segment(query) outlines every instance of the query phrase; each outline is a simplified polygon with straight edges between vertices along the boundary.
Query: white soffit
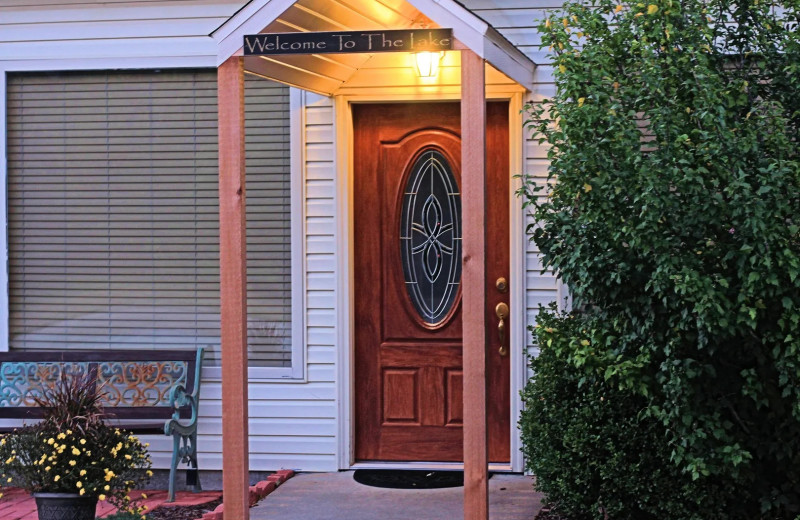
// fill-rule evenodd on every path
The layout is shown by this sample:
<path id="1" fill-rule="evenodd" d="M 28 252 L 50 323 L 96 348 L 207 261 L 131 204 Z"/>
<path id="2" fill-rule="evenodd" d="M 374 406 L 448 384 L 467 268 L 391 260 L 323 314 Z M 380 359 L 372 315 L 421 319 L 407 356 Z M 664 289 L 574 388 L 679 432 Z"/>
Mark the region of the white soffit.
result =
<path id="1" fill-rule="evenodd" d="M 218 65 L 233 55 L 241 55 L 244 35 L 260 33 L 376 30 L 430 27 L 453 28 L 455 39 L 487 60 L 487 86 L 531 89 L 535 64 L 484 21 L 453 0 L 254 0 L 211 35 L 218 42 Z M 356 92 L 369 88 L 411 89 L 415 91 L 443 92 L 460 85 L 460 57 L 458 52 L 448 52 L 443 62 L 442 74 L 433 80 L 415 77 L 410 53 L 292 55 L 261 57 L 251 56 L 245 57 L 245 70 L 253 74 L 325 95 Z"/>

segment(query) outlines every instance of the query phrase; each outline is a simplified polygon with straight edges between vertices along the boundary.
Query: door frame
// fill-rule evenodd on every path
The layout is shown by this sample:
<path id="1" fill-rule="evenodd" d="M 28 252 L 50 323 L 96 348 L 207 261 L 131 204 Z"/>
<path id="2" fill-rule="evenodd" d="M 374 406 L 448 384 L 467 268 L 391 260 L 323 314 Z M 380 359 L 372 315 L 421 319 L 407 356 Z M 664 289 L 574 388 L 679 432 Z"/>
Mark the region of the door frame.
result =
<path id="1" fill-rule="evenodd" d="M 335 218 L 337 262 L 336 308 L 337 352 L 336 384 L 338 427 L 337 457 L 339 469 L 372 467 L 391 468 L 445 468 L 462 467 L 460 463 L 423 464 L 419 463 L 355 463 L 353 446 L 355 421 L 353 366 L 354 362 L 354 345 L 353 322 L 354 317 L 353 256 L 353 142 L 352 103 L 371 103 L 456 101 L 461 99 L 459 93 L 418 94 L 389 93 L 385 94 L 343 95 L 334 96 L 334 118 L 335 130 L 334 145 L 336 180 Z M 524 470 L 520 435 L 516 427 L 523 405 L 520 393 L 527 377 L 526 346 L 527 307 L 525 303 L 526 281 L 525 255 L 526 251 L 525 219 L 522 206 L 522 199 L 513 193 L 523 185 L 518 176 L 527 174 L 522 112 L 525 92 L 523 88 L 498 89 L 487 87 L 487 100 L 509 100 L 509 145 L 511 178 L 510 183 L 510 265 L 509 304 L 511 308 L 509 337 L 510 347 L 511 414 L 510 465 L 491 465 L 491 470 L 520 472 Z"/>

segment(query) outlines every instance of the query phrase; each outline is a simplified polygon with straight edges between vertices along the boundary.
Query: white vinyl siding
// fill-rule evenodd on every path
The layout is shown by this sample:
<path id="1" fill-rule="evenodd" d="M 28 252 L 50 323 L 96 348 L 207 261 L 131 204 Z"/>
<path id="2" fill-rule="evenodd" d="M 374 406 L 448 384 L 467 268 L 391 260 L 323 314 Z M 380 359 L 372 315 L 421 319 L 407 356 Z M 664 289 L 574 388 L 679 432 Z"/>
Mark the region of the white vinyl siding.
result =
<path id="1" fill-rule="evenodd" d="M 219 364 L 219 286 L 216 76 L 214 71 L 40 74 L 12 75 L 8 87 L 8 151 L 10 347 L 19 349 L 206 347 L 208 365 Z M 256 79 L 247 82 L 248 250 L 248 317 L 249 355 L 251 366 L 286 367 L 291 365 L 291 269 L 288 87 Z"/>
<path id="2" fill-rule="evenodd" d="M 536 28 L 549 11 L 560 9 L 563 2 L 559 0 L 462 0 L 463 4 L 474 13 L 490 24 L 496 29 L 517 48 L 528 56 L 533 62 L 538 64 L 547 63 L 547 50 L 540 49 L 541 38 Z"/>

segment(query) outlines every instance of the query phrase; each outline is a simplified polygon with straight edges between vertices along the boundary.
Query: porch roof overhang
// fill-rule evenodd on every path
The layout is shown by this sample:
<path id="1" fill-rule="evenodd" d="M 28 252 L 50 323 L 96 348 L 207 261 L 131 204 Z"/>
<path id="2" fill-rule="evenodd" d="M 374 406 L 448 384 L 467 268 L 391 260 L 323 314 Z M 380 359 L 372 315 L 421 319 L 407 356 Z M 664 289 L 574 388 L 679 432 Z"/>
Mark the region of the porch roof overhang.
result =
<path id="1" fill-rule="evenodd" d="M 454 0 L 253 0 L 211 35 L 218 44 L 218 66 L 232 56 L 242 56 L 244 35 L 266 33 L 333 31 L 372 31 L 429 27 L 453 28 L 456 50 L 445 53 L 439 75 L 435 78 L 421 78 L 416 75 L 410 53 L 317 54 L 272 56 L 246 56 L 244 66 L 246 72 L 324 95 L 361 94 L 377 88 L 409 89 L 416 93 L 441 93 L 460 88 L 460 50 L 469 49 L 485 60 L 487 88 L 532 90 L 535 64 L 486 22 Z"/>

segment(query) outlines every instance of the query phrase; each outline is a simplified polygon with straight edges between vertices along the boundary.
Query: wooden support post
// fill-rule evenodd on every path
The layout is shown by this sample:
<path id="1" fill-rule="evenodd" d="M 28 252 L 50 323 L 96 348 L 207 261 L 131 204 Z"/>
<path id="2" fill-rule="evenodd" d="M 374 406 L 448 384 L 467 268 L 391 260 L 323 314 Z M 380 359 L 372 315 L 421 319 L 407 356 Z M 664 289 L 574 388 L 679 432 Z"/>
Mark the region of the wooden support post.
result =
<path id="1" fill-rule="evenodd" d="M 486 120 L 485 71 L 483 59 L 470 50 L 461 50 L 462 209 L 463 235 L 463 385 L 464 409 L 463 413 L 464 449 L 464 520 L 488 520 L 488 445 L 486 368 L 487 322 L 485 285 L 486 259 L 486 224 L 485 220 L 486 202 L 486 157 Z"/>
<path id="2" fill-rule="evenodd" d="M 226 519 L 249 520 L 248 374 L 247 338 L 246 227 L 244 83 L 243 57 L 231 57 L 218 68 L 219 194 L 220 218 L 220 295 L 222 362 L 222 407 L 223 495 Z"/>

